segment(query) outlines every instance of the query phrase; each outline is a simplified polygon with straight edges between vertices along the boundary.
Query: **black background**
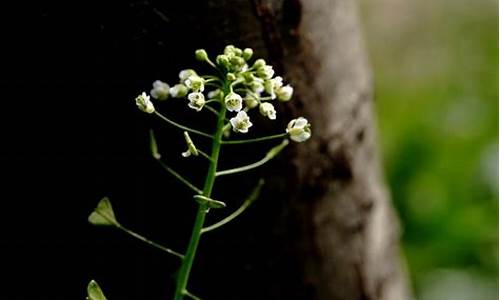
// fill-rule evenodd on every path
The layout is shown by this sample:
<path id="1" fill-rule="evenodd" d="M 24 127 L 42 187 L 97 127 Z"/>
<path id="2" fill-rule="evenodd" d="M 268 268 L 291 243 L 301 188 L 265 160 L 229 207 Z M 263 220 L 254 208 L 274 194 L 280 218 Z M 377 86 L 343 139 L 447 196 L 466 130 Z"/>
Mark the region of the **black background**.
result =
<path id="1" fill-rule="evenodd" d="M 213 28 L 201 28 L 196 19 L 186 17 L 188 11 L 206 9 L 204 1 L 68 1 L 64 2 L 21 2 L 1 9 L 2 61 L 0 127 L 3 142 L 0 148 L 1 189 L 0 248 L 0 299 L 84 299 L 86 283 L 93 278 L 99 282 L 109 299 L 170 299 L 174 286 L 173 275 L 179 265 L 177 258 L 166 255 L 112 229 L 91 227 L 86 219 L 101 197 L 109 195 L 119 220 L 133 230 L 181 251 L 187 243 L 196 206 L 191 199 L 191 193 L 162 170 L 150 157 L 148 151 L 148 129 L 157 128 L 160 150 L 169 163 L 201 185 L 206 164 L 202 159 L 181 160 L 180 153 L 184 148 L 182 133 L 137 110 L 133 98 L 143 90 L 148 91 L 156 78 L 175 84 L 179 69 L 198 66 L 192 52 L 199 47 L 220 51 L 227 41 L 212 41 L 202 33 Z M 282 272 L 294 273 L 287 269 L 287 248 L 284 225 L 276 222 L 285 213 L 283 199 L 270 199 L 264 194 L 256 205 L 226 229 L 215 232 L 202 242 L 190 285 L 191 289 L 205 299 L 258 299 L 263 286 L 271 286 L 282 280 Z M 229 210 L 235 209 L 257 181 L 259 173 L 226 180 L 214 190 L 229 204 Z M 194 127 L 213 130 L 200 124 L 211 121 L 213 116 L 188 110 L 185 103 L 173 101 L 159 106 L 167 115 L 183 122 L 196 119 Z M 236 154 L 227 152 L 227 166 L 251 161 L 263 155 L 267 148 L 244 147 Z M 270 299 L 276 299 L 287 292 L 272 290 L 266 292 Z M 277 163 L 263 169 L 268 174 L 279 174 Z M 215 212 L 207 221 L 213 222 L 228 213 Z M 168 10 L 169 19 L 164 19 L 161 12 Z M 275 179 L 270 185 L 279 185 L 281 181 Z M 200 141 L 199 145 L 207 150 L 208 145 Z M 239 43 L 237 37 L 230 42 Z"/>

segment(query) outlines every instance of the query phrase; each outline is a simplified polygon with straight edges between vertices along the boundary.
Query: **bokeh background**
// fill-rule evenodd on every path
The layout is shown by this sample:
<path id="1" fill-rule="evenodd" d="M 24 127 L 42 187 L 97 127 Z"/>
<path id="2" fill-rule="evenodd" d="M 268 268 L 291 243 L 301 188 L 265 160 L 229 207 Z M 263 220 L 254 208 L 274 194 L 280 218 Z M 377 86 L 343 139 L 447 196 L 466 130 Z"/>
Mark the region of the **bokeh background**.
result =
<path id="1" fill-rule="evenodd" d="M 361 17 L 374 73 L 375 90 L 381 145 L 387 177 L 401 219 L 403 247 L 414 290 L 418 300 L 465 299 L 498 299 L 498 37 L 498 2 L 494 0 L 469 1 L 465 0 L 361 0 Z"/>

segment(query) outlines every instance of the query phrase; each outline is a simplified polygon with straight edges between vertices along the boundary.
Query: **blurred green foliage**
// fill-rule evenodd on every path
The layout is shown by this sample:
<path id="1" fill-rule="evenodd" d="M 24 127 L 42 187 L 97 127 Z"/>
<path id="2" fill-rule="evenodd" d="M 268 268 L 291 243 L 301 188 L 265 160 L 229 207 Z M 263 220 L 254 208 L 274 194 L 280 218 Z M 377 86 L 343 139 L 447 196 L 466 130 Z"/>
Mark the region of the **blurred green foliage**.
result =
<path id="1" fill-rule="evenodd" d="M 415 292 L 418 299 L 498 299 L 498 37 L 498 3 L 493 0 L 470 1 L 462 0 L 424 0 L 420 1 L 400 0 L 362 0 L 361 5 L 362 19 L 374 74 L 375 97 L 385 169 L 394 201 L 400 215 L 403 232 L 403 246 Z"/>

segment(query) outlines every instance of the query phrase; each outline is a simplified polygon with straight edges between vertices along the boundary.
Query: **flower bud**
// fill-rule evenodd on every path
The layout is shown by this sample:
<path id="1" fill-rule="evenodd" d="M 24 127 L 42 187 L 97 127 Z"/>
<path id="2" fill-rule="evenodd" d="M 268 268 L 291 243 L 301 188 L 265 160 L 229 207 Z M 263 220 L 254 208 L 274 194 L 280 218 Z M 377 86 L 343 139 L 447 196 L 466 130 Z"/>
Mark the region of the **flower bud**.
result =
<path id="1" fill-rule="evenodd" d="M 257 69 L 261 68 L 267 65 L 266 64 L 266 63 L 264 59 L 257 59 L 254 64 L 253 67 Z"/>
<path id="2" fill-rule="evenodd" d="M 253 55 L 253 50 L 250 48 L 245 48 L 243 51 L 242 57 L 246 60 L 248 61 Z"/>
<path id="3" fill-rule="evenodd" d="M 226 76 L 229 81 L 235 81 L 236 79 L 236 77 L 234 73 L 227 73 L 227 74 Z"/>
<path id="4" fill-rule="evenodd" d="M 203 49 L 199 49 L 195 51 L 195 55 L 196 59 L 200 61 L 204 61 L 208 60 L 208 56 L 207 52 Z"/>
<path id="5" fill-rule="evenodd" d="M 140 95 L 135 98 L 136 104 L 141 111 L 145 112 L 150 114 L 154 112 L 155 110 L 153 103 L 150 100 L 150 96 L 144 92 Z"/>
<path id="6" fill-rule="evenodd" d="M 237 56 L 233 56 L 230 60 L 231 64 L 232 64 L 238 68 L 241 68 L 244 64 L 245 66 L 245 60 L 241 57 Z"/>
<path id="7" fill-rule="evenodd" d="M 258 106 L 259 104 L 259 103 L 256 99 L 249 95 L 245 98 L 245 105 L 250 109 L 252 109 Z"/>
<path id="8" fill-rule="evenodd" d="M 257 69 L 256 74 L 259 77 L 263 79 L 267 79 L 268 80 L 272 78 L 275 72 L 274 71 L 272 66 L 267 65 Z"/>
<path id="9" fill-rule="evenodd" d="M 231 66 L 230 65 L 229 59 L 227 55 L 218 55 L 216 58 L 216 63 L 221 66 L 227 67 Z"/>
<path id="10" fill-rule="evenodd" d="M 276 91 L 276 93 L 278 100 L 285 102 L 290 100 L 292 98 L 293 92 L 293 87 L 289 86 L 291 85 L 287 85 L 280 88 Z"/>
<path id="11" fill-rule="evenodd" d="M 188 92 L 188 88 L 183 84 L 177 84 L 175 85 L 169 89 L 169 92 L 172 97 L 177 98 L 182 98 L 186 96 Z"/>
<path id="12" fill-rule="evenodd" d="M 151 96 L 156 99 L 161 101 L 164 100 L 168 99 L 169 95 L 169 85 L 159 80 L 156 80 L 153 84 L 153 88 L 150 92 Z"/>

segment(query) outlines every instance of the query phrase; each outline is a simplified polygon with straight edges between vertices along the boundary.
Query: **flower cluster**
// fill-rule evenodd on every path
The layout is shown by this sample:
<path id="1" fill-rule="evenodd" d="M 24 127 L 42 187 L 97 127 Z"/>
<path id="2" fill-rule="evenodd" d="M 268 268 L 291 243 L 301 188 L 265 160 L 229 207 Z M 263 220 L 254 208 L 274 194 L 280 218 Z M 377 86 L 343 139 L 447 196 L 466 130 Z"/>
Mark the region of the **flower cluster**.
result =
<path id="1" fill-rule="evenodd" d="M 202 111 L 204 107 L 210 103 L 219 103 L 230 113 L 236 113 L 228 122 L 234 132 L 247 133 L 252 125 L 249 114 L 251 110 L 258 107 L 258 112 L 263 116 L 274 121 L 277 117 L 275 106 L 277 102 L 286 102 L 292 98 L 294 90 L 289 84 L 285 85 L 281 76 L 275 76 L 275 72 L 272 66 L 267 64 L 264 59 L 257 59 L 252 64 L 253 50 L 249 48 L 241 49 L 231 45 L 227 45 L 222 54 L 216 56 L 215 63 L 211 60 L 205 50 L 200 49 L 195 52 L 196 59 L 208 63 L 217 70 L 217 75 L 198 75 L 196 71 L 189 69 L 182 70 L 179 74 L 179 82 L 172 86 L 159 80 L 153 82 L 153 88 L 150 93 L 152 98 L 162 101 L 171 98 L 182 98 L 187 99 L 187 106 L 197 112 Z M 302 142 L 310 138 L 311 134 L 310 124 L 303 117 L 290 121 L 286 132 L 294 142 Z M 135 99 L 138 107 L 149 114 L 156 111 L 147 94 L 143 93 Z"/>

